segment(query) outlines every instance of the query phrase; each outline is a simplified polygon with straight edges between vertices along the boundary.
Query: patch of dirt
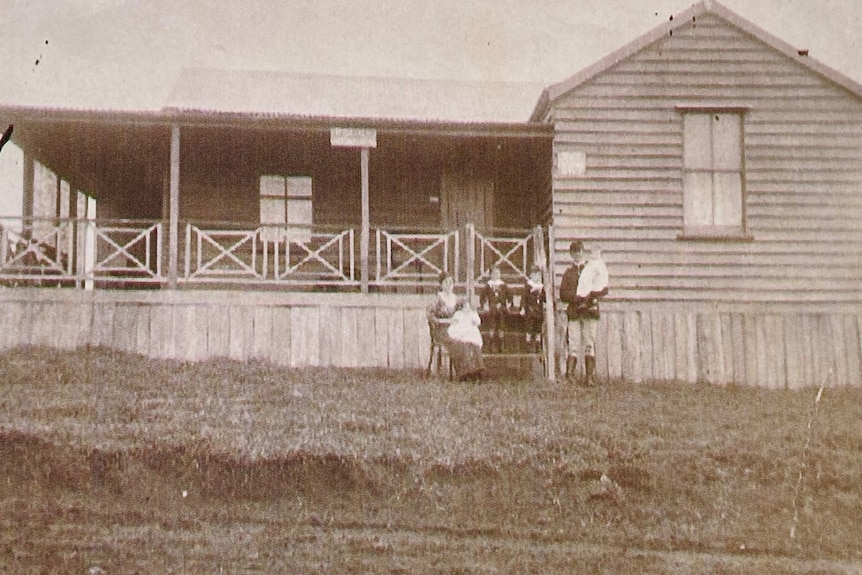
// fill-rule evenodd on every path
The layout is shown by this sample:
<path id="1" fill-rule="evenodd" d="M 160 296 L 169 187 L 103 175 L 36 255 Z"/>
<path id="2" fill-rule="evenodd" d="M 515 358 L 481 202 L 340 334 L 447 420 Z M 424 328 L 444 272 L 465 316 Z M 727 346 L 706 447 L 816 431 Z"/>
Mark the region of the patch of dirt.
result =
<path id="1" fill-rule="evenodd" d="M 418 469 L 411 461 L 388 458 L 370 461 L 300 452 L 285 457 L 252 461 L 214 453 L 203 447 L 152 446 L 128 451 L 77 450 L 55 445 L 18 431 L 0 432 L 0 481 L 4 495 L 0 502 L 0 571 L 19 573 L 190 573 L 237 572 L 257 573 L 358 572 L 434 574 L 445 573 L 597 573 L 628 572 L 669 574 L 710 572 L 731 575 L 760 572 L 794 575 L 840 575 L 862 571 L 862 566 L 853 563 L 821 562 L 747 552 L 727 553 L 695 547 L 671 551 L 617 543 L 596 534 L 633 529 L 623 497 L 608 502 L 588 496 L 603 485 L 629 494 L 651 490 L 655 480 L 648 471 L 629 463 L 569 472 L 561 483 L 557 473 L 523 465 L 495 465 L 482 461 Z"/>

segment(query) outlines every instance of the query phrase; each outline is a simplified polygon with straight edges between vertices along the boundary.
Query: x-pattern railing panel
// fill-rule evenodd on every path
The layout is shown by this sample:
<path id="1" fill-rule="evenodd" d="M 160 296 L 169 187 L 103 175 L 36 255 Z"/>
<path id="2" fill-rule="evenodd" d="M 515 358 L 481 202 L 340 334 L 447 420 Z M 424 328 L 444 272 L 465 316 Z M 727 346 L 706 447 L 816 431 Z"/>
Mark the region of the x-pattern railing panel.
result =
<path id="1" fill-rule="evenodd" d="M 73 221 L 61 221 L 51 224 L 40 222 L 38 226 L 29 226 L 28 233 L 16 231 L 4 226 L 0 230 L 0 276 L 20 278 L 40 278 L 44 276 L 74 278 L 75 270 L 70 257 L 73 234 Z"/>
<path id="2" fill-rule="evenodd" d="M 133 224 L 111 225 L 97 225 L 91 221 L 97 246 L 96 254 L 103 250 L 104 255 L 94 262 L 90 275 L 100 274 L 122 273 L 124 281 L 129 279 L 131 273 L 143 279 L 161 279 L 160 247 L 161 239 L 161 223 L 157 222 L 143 227 Z"/>
<path id="3" fill-rule="evenodd" d="M 474 234 L 474 240 L 477 245 L 479 257 L 479 263 L 476 280 L 481 279 L 492 267 L 499 267 L 503 275 L 512 276 L 518 281 L 526 281 L 529 276 L 529 269 L 531 261 L 533 238 L 532 234 L 519 238 L 486 236 L 476 230 Z"/>
<path id="4" fill-rule="evenodd" d="M 304 276 L 349 282 L 355 282 L 355 273 L 353 251 L 353 228 L 334 233 L 313 232 L 307 241 L 294 239 L 284 242 L 283 257 L 281 248 L 282 242 L 272 242 L 275 265 L 274 273 L 276 280 L 288 280 L 292 278 Z"/>
<path id="5" fill-rule="evenodd" d="M 426 233 L 395 233 L 380 229 L 377 233 L 377 267 L 376 282 L 381 284 L 409 280 L 435 279 L 441 273 L 450 271 L 450 259 L 458 259 L 458 231 L 432 234 Z M 453 264 L 457 269 L 457 260 Z"/>
<path id="6" fill-rule="evenodd" d="M 307 227 L 302 228 L 303 233 L 291 233 L 291 228 L 277 228 L 273 234 L 273 226 L 261 226 L 250 229 L 205 229 L 201 225 L 189 223 L 186 227 L 184 254 L 185 258 L 185 273 L 182 281 L 201 282 L 213 281 L 218 282 L 248 281 L 263 283 L 303 284 L 316 283 L 352 285 L 356 283 L 354 233 L 352 228 L 334 231 L 311 230 Z"/>
<path id="7" fill-rule="evenodd" d="M 186 243 L 186 278 L 190 280 L 209 277 L 228 276 L 239 278 L 243 277 L 264 280 L 263 275 L 256 270 L 258 229 L 252 230 L 204 230 L 193 224 L 187 224 Z M 194 246 L 195 252 L 194 262 L 191 258 L 191 251 Z M 249 261 L 244 260 L 240 255 L 246 255 Z"/>

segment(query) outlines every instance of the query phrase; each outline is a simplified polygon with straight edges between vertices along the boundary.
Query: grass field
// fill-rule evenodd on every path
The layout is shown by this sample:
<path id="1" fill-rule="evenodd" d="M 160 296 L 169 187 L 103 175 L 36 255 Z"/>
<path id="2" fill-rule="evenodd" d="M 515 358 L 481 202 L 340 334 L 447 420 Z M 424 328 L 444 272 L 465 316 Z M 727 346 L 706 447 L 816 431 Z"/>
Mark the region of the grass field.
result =
<path id="1" fill-rule="evenodd" d="M 100 349 L 63 352 L 28 348 L 0 353 L 0 573 L 385 573 L 389 574 L 594 573 L 767 573 L 780 575 L 862 573 L 862 389 L 826 389 L 814 413 L 816 390 L 784 391 L 674 384 L 609 385 L 589 390 L 541 381 L 491 381 L 478 384 L 425 381 L 417 373 L 320 369 L 288 370 L 264 364 L 220 361 L 192 364 L 150 360 Z"/>

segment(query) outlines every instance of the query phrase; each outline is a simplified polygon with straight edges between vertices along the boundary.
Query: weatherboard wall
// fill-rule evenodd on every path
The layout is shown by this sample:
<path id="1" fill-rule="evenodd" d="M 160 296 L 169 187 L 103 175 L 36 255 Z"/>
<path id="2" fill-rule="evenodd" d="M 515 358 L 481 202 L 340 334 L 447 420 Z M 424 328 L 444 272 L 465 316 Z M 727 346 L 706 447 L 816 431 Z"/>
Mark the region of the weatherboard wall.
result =
<path id="1" fill-rule="evenodd" d="M 689 304 L 725 302 L 798 303 L 800 312 L 811 311 L 807 306 L 834 303 L 862 303 L 862 103 L 859 97 L 800 64 L 806 56 L 790 57 L 715 15 L 706 12 L 553 101 L 546 119 L 556 124 L 555 150 L 576 149 L 586 153 L 586 169 L 582 176 L 553 178 L 553 217 L 558 281 L 570 260 L 566 251 L 571 238 L 580 237 L 601 250 L 611 274 L 611 302 L 683 302 Z M 744 123 L 745 207 L 748 241 L 688 241 L 679 239 L 683 224 L 682 117 L 676 107 L 693 105 L 745 107 Z"/>

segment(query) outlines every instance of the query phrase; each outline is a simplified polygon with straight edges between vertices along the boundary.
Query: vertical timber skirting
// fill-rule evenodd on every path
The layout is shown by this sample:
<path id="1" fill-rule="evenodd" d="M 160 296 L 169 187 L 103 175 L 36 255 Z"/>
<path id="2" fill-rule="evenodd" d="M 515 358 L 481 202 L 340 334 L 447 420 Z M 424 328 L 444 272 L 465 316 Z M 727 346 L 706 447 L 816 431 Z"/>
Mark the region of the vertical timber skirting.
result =
<path id="1" fill-rule="evenodd" d="M 68 349 L 92 345 L 159 358 L 193 361 L 222 357 L 243 361 L 259 360 L 290 367 L 376 367 L 419 370 L 427 364 L 430 340 L 424 311 L 428 296 L 365 294 L 300 294 L 170 291 L 155 292 L 31 289 L 0 289 L 0 350 L 26 345 Z M 778 389 L 818 386 L 862 386 L 862 313 L 857 308 L 834 306 L 800 312 L 797 308 L 690 306 L 612 301 L 605 304 L 597 338 L 597 375 L 603 380 L 632 382 L 672 381 L 724 385 L 739 384 Z M 557 330 L 559 350 L 564 332 Z"/>
<path id="2" fill-rule="evenodd" d="M 795 389 L 814 386 L 862 386 L 862 313 L 851 308 L 827 307 L 821 312 L 786 309 L 755 309 L 743 311 L 710 307 L 677 307 L 667 304 L 628 304 L 615 302 L 604 307 L 597 337 L 597 373 L 602 380 L 632 382 L 671 381 L 725 385 L 752 385 L 774 389 Z"/>

